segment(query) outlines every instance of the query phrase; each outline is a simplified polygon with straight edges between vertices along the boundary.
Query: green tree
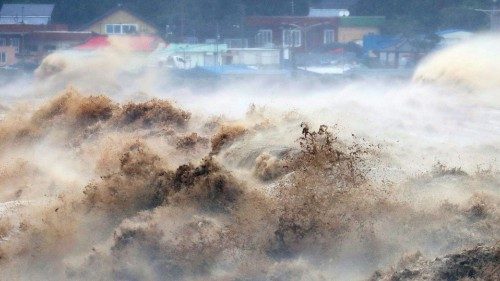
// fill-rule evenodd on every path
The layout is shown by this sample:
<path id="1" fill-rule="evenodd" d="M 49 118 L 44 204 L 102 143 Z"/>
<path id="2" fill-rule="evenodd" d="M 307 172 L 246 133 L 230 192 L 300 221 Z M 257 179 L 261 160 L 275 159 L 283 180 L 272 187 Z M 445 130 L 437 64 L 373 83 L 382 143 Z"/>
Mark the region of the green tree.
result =
<path id="1" fill-rule="evenodd" d="M 388 33 L 402 34 L 429 33 L 444 28 L 463 28 L 473 30 L 481 29 L 487 27 L 487 17 L 473 9 L 491 7 L 493 0 L 386 0 L 382 1 L 372 0 L 361 0 L 354 6 L 353 13 L 359 15 L 383 15 L 387 17 L 387 22 L 383 29 Z"/>
<path id="2" fill-rule="evenodd" d="M 120 3 L 134 12 L 148 19 L 165 32 L 167 24 L 177 37 L 188 36 L 196 36 L 202 38 L 214 38 L 217 33 L 231 37 L 236 37 L 243 32 L 245 15 L 306 15 L 310 4 L 317 3 L 322 0 L 274 0 L 270 1 L 256 0 L 52 0 L 56 5 L 53 17 L 54 23 L 66 23 L 72 28 L 76 28 L 103 14 Z M 488 27 L 488 16 L 473 10 L 477 8 L 490 8 L 493 0 L 361 0 L 351 10 L 354 15 L 383 15 L 387 17 L 387 23 L 383 29 L 385 33 L 400 34 L 410 34 L 429 33 L 442 28 L 461 28 L 475 30 Z M 0 4 L 7 3 L 47 3 L 51 0 L 0 0 Z"/>

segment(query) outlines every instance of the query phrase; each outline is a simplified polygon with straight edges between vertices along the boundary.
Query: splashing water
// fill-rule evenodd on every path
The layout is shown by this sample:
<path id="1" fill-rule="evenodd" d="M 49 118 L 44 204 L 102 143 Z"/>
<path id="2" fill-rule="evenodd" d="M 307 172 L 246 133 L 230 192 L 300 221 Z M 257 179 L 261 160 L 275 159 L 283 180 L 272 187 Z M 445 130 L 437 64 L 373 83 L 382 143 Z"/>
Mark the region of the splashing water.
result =
<path id="1" fill-rule="evenodd" d="M 499 38 L 484 37 L 434 54 L 418 68 L 413 81 L 354 81 L 348 84 L 323 84 L 312 82 L 233 81 L 219 88 L 172 87 L 159 73 L 120 74 L 125 70 L 119 54 L 107 50 L 90 60 L 56 54 L 46 60 L 38 72 L 39 79 L 22 78 L 0 87 L 5 96 L 0 111 L 0 272 L 9 280 L 326 280 L 391 280 L 395 278 L 498 278 L 500 179 L 499 169 L 500 135 L 499 78 L 489 74 L 498 72 L 498 59 L 492 50 Z M 464 271 L 457 265 L 461 259 L 469 260 L 472 270 Z M 441 261 L 429 262 L 435 257 L 451 255 Z M 106 69 L 98 66 L 107 61 Z"/>

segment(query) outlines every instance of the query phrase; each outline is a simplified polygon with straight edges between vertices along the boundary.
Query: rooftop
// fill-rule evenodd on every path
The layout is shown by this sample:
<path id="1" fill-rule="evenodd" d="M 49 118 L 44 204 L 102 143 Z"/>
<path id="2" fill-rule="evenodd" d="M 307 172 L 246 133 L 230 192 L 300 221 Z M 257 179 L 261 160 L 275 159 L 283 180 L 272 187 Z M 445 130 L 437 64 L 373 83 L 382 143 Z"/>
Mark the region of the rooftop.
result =
<path id="1" fill-rule="evenodd" d="M 127 13 L 151 26 L 157 28 L 154 24 L 150 22 L 150 20 L 146 18 L 141 16 L 120 4 L 112 8 L 105 13 L 96 18 L 84 25 L 80 27 L 81 31 L 104 19 L 120 11 L 126 12 Z"/>
<path id="2" fill-rule="evenodd" d="M 323 0 L 316 4 L 313 4 L 312 7 L 316 9 L 348 9 L 350 8 L 358 2 L 360 1 L 358 0 Z"/>
<path id="3" fill-rule="evenodd" d="M 351 16 L 347 17 L 341 17 L 340 20 L 340 26 L 347 27 L 375 27 L 383 25 L 385 21 L 385 17 L 383 16 Z"/>
<path id="4" fill-rule="evenodd" d="M 272 75 L 281 76 L 290 74 L 288 70 L 280 69 L 259 69 L 251 67 L 244 65 L 219 65 L 217 66 L 208 66 L 198 67 L 192 70 L 192 72 L 203 72 L 206 74 L 217 76 L 256 76 L 263 75 L 267 76 Z"/>
<path id="5" fill-rule="evenodd" d="M 19 24 L 19 23 L 35 25 L 48 24 L 50 21 L 54 8 L 54 4 L 3 4 L 3 5 L 0 11 L 0 24 Z"/>
<path id="6" fill-rule="evenodd" d="M 309 11 L 309 17 L 340 17 L 349 16 L 350 12 L 346 9 L 317 9 L 311 8 Z"/>
<path id="7" fill-rule="evenodd" d="M 84 42 L 90 39 L 94 34 L 90 32 L 83 32 L 63 31 L 35 31 L 29 34 L 25 37 L 29 40 L 62 41 L 69 41 Z"/>
<path id="8" fill-rule="evenodd" d="M 166 48 L 167 51 L 176 52 L 226 52 L 228 48 L 227 44 L 217 44 L 219 45 L 213 44 L 169 44 Z"/>
<path id="9" fill-rule="evenodd" d="M 363 48 L 366 50 L 377 51 L 382 51 L 391 48 L 400 44 L 404 41 L 402 38 L 396 36 L 376 35 L 367 35 L 365 36 L 364 37 L 363 44 Z"/>
<path id="10" fill-rule="evenodd" d="M 258 26 L 273 26 L 296 25 L 304 26 L 302 27 L 318 24 L 325 24 L 338 25 L 339 17 L 320 17 L 298 16 L 250 16 L 246 18 L 246 24 L 253 27 Z"/>
<path id="11" fill-rule="evenodd" d="M 0 32 L 6 34 L 23 34 L 36 31 L 67 31 L 68 27 L 65 25 L 52 25 L 54 24 L 42 25 L 20 24 L 0 24 Z"/>
<path id="12" fill-rule="evenodd" d="M 115 46 L 124 46 L 131 51 L 136 52 L 150 52 L 154 51 L 163 40 L 156 36 L 145 35 L 133 36 L 114 36 L 98 35 L 92 37 L 85 43 L 74 48 L 77 50 L 86 51 L 91 51 L 105 48 Z"/>

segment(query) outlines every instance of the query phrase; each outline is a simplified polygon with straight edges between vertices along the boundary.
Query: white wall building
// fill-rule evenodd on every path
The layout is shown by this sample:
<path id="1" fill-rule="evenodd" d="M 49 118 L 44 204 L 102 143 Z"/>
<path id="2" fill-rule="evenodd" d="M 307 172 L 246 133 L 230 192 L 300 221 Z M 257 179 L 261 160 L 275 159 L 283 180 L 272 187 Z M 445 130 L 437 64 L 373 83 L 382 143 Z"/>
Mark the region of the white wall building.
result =
<path id="1" fill-rule="evenodd" d="M 234 48 L 232 49 L 228 49 L 228 51 L 225 55 L 225 64 L 240 65 L 261 66 L 280 65 L 280 49 L 254 48 Z"/>

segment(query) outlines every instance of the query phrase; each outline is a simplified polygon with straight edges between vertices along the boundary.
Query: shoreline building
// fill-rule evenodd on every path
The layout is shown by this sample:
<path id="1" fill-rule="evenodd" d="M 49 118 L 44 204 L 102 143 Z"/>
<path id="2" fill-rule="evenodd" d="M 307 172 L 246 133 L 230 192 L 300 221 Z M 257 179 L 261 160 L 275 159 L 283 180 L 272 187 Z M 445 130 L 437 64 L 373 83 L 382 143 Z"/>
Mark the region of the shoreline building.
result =
<path id="1" fill-rule="evenodd" d="M 155 35 L 159 34 L 158 29 L 146 19 L 145 19 L 126 8 L 121 5 L 119 5 L 104 14 L 88 23 L 80 28 L 80 31 L 85 31 L 92 32 L 97 34 L 114 36 L 115 35 L 127 35 L 142 34 Z"/>

